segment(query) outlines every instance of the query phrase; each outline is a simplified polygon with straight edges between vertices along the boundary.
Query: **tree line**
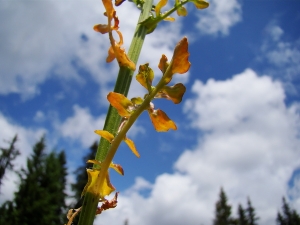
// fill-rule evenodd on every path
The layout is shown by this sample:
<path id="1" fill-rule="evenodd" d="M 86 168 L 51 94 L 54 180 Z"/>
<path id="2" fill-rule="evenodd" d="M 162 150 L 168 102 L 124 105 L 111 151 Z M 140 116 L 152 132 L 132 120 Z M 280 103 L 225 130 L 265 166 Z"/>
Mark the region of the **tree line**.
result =
<path id="1" fill-rule="evenodd" d="M 259 225 L 259 218 L 256 214 L 255 209 L 252 205 L 250 198 L 247 199 L 247 205 L 245 209 L 240 203 L 238 206 L 237 215 L 235 218 L 232 214 L 232 205 L 228 204 L 228 200 L 226 194 L 222 187 L 219 195 L 219 199 L 216 203 L 215 208 L 215 217 L 213 221 L 213 225 Z M 290 208 L 285 198 L 282 198 L 282 210 L 277 213 L 276 222 L 277 225 L 300 225 L 300 217 L 296 210 Z"/>
<path id="2" fill-rule="evenodd" d="M 21 155 L 20 150 L 15 147 L 18 140 L 16 135 L 8 144 L 8 148 L 0 147 L 0 198 L 2 194 L 1 190 L 6 175 L 8 171 L 16 173 L 19 179 L 17 189 L 12 200 L 7 201 L 0 205 L 0 225 L 14 225 L 18 224 L 27 225 L 39 225 L 64 224 L 68 221 L 66 217 L 67 211 L 71 208 L 78 208 L 82 204 L 81 200 L 74 202 L 74 199 L 80 199 L 81 193 L 87 181 L 86 168 L 93 166 L 85 164 L 88 159 L 94 158 L 97 148 L 97 142 L 93 143 L 89 150 L 88 154 L 83 158 L 82 163 L 75 171 L 76 179 L 75 183 L 71 184 L 72 194 L 66 192 L 67 188 L 67 172 L 65 151 L 47 151 L 45 137 L 41 137 L 39 141 L 33 146 L 31 155 L 27 159 L 25 167 L 17 170 L 14 165 L 17 158 Z M 218 198 L 220 199 L 216 202 L 215 209 L 215 217 L 212 222 L 213 225 L 259 225 L 259 219 L 249 197 L 245 208 L 239 203 L 237 216 L 233 218 L 231 207 L 228 203 L 228 199 L 222 187 Z M 297 211 L 291 208 L 283 197 L 282 204 L 282 209 L 277 213 L 276 222 L 277 225 L 300 225 L 300 217 Z M 127 219 L 124 224 L 129 224 Z M 78 223 L 75 219 L 74 224 Z"/>

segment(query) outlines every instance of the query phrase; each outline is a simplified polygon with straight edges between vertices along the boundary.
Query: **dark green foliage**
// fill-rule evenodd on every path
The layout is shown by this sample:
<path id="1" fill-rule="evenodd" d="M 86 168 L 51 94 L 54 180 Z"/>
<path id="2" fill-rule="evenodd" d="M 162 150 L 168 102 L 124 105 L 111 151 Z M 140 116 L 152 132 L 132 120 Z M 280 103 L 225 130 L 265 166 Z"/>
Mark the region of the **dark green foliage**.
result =
<path id="1" fill-rule="evenodd" d="M 12 161 L 21 153 L 15 148 L 15 144 L 17 140 L 17 136 L 16 134 L 10 143 L 8 148 L 0 148 L 0 188 L 1 186 L 3 177 L 4 178 L 6 170 L 13 170 L 14 168 L 14 164 L 13 166 Z"/>
<path id="2" fill-rule="evenodd" d="M 255 213 L 255 209 L 253 207 L 249 198 L 248 199 L 247 203 L 247 207 L 245 210 L 240 203 L 239 205 L 238 208 L 238 213 L 237 224 L 240 225 L 258 225 L 257 222 L 258 218 Z"/>
<path id="3" fill-rule="evenodd" d="M 218 202 L 216 204 L 215 214 L 215 218 L 213 222 L 214 225 L 233 225 L 237 224 L 237 220 L 234 219 L 231 215 L 231 207 L 227 202 L 227 197 L 224 191 L 223 192 L 223 188 L 221 188 L 221 189 Z"/>
<path id="4" fill-rule="evenodd" d="M 47 155 L 45 151 L 45 142 L 44 137 L 33 147 L 33 153 L 27 160 L 27 165 L 25 169 L 24 168 L 19 172 L 20 182 L 19 187 L 12 202 L 7 202 L 1 207 L 0 212 L 1 216 L 0 220 L 0 224 L 4 224 L 8 225 L 12 224 L 33 225 L 37 225 L 48 224 L 46 225 L 63 224 L 66 220 L 66 209 L 65 200 L 66 196 L 65 192 L 66 178 L 67 173 L 66 168 L 65 152 L 55 153 L 53 152 Z"/>
<path id="5" fill-rule="evenodd" d="M 257 220 L 259 219 L 255 214 L 255 210 L 252 205 L 250 199 L 251 198 L 248 198 L 247 205 L 248 205 L 247 210 L 247 215 L 248 225 L 258 225 Z"/>
<path id="6" fill-rule="evenodd" d="M 241 225 L 249 225 L 245 210 L 243 208 L 241 204 L 239 204 L 238 209 L 238 223 L 236 224 Z"/>
<path id="7" fill-rule="evenodd" d="M 294 210 L 290 209 L 289 205 L 288 204 L 285 199 L 286 198 L 283 198 L 282 213 L 278 212 L 276 221 L 278 225 L 299 225 L 300 223 L 300 217 L 298 213 Z"/>

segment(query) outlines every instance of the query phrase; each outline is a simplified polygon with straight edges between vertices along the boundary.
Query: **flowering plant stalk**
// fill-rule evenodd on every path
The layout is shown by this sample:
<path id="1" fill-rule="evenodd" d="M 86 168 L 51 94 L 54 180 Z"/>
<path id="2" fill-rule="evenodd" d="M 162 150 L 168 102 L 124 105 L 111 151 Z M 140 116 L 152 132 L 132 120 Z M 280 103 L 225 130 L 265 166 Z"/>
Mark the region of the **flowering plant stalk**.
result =
<path id="1" fill-rule="evenodd" d="M 156 98 L 164 98 L 171 101 L 176 104 L 180 103 L 185 92 L 186 88 L 181 82 L 172 86 L 168 86 L 174 74 L 182 74 L 187 72 L 190 67 L 188 47 L 188 42 L 186 37 L 179 41 L 174 50 L 172 59 L 169 62 L 167 58 L 164 54 L 159 61 L 158 66 L 162 73 L 162 75 L 158 83 L 154 86 L 152 82 L 154 78 L 154 73 L 148 63 L 139 66 L 139 69 L 135 79 L 149 92 L 143 98 L 137 97 L 130 99 L 126 97 L 129 90 L 133 74 L 136 69 L 136 65 L 146 36 L 154 31 L 158 24 L 164 20 L 175 21 L 170 15 L 176 11 L 179 16 L 187 16 L 187 11 L 184 5 L 190 1 L 199 9 L 207 8 L 209 5 L 205 0 L 175 0 L 174 6 L 162 14 L 161 9 L 167 4 L 168 0 L 161 0 L 154 6 L 152 0 L 133 0 L 133 2 L 141 11 L 135 32 L 127 55 L 123 46 L 123 37 L 119 27 L 119 20 L 111 0 L 101 0 L 106 10 L 104 14 L 107 18 L 107 24 L 99 24 L 94 26 L 94 30 L 103 34 L 108 34 L 111 46 L 109 47 L 107 60 L 105 61 L 110 62 L 116 59 L 120 67 L 114 90 L 106 96 L 110 104 L 103 130 L 95 130 L 95 133 L 101 136 L 95 159 L 87 161 L 94 164 L 93 169 L 87 169 L 88 181 L 82 193 L 84 197 L 83 205 L 78 209 L 71 209 L 68 213 L 68 225 L 71 225 L 75 216 L 80 212 L 79 225 L 92 225 L 96 214 L 100 214 L 105 210 L 116 207 L 117 203 L 118 191 L 112 200 L 108 200 L 104 197 L 111 194 L 116 189 L 110 182 L 108 170 L 110 167 L 122 175 L 124 175 L 123 169 L 120 165 L 113 163 L 113 159 L 121 142 L 124 141 L 136 156 L 140 156 L 133 141 L 125 136 L 142 112 L 147 111 L 156 131 L 161 132 L 165 132 L 170 129 L 177 130 L 175 122 L 170 119 L 165 112 L 159 109 L 155 109 L 152 100 Z M 115 6 L 121 5 L 124 0 L 115 0 Z M 118 42 L 114 39 L 113 32 L 117 34 L 119 38 Z M 99 202 L 103 203 L 98 207 Z"/>

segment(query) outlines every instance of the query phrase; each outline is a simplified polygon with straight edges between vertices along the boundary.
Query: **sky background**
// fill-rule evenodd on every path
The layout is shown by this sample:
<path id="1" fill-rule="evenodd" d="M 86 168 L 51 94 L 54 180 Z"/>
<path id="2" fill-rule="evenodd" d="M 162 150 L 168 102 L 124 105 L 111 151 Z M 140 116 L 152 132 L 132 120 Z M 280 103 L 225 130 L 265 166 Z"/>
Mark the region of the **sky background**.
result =
<path id="1" fill-rule="evenodd" d="M 174 82 L 183 82 L 187 88 L 182 104 L 175 105 L 165 100 L 155 100 L 155 106 L 164 110 L 177 125 L 179 130 L 156 134 L 146 113 L 141 116 L 128 135 L 135 143 L 142 157 L 138 160 L 123 143 L 113 161 L 122 165 L 125 171 L 124 178 L 111 171 L 112 182 L 120 193 L 117 208 L 106 212 L 97 218 L 96 224 L 120 225 L 128 218 L 130 225 L 181 225 L 212 224 L 215 206 L 221 187 L 223 187 L 235 216 L 239 202 L 246 208 L 247 196 L 250 198 L 262 225 L 275 224 L 276 215 L 282 204 L 282 196 L 286 197 L 293 208 L 300 212 L 300 99 L 300 0 L 210 0 L 210 8 L 199 11 L 191 4 L 187 5 L 189 15 L 185 18 L 176 18 L 176 22 L 162 22 L 154 32 L 146 37 L 138 65 L 149 62 L 157 78 L 162 75 L 157 66 L 162 53 L 171 58 L 175 45 L 183 36 L 188 36 L 191 68 L 185 75 L 175 75 Z M 32 146 L 45 134 L 48 150 L 65 150 L 67 154 L 69 177 L 70 182 L 74 180 L 74 171 L 82 162 L 82 157 L 89 152 L 89 148 L 99 137 L 92 131 L 102 129 L 108 105 L 105 95 L 113 89 L 118 69 L 117 62 L 105 63 L 109 42 L 107 36 L 93 31 L 93 25 L 106 22 L 101 0 L 68 0 L 64 1 L 48 0 L 0 0 L 0 146 L 4 148 L 16 133 L 19 140 L 17 145 L 22 154 L 16 161 L 18 170 L 25 165 L 26 157 L 32 152 Z M 128 50 L 139 13 L 131 2 L 125 2 L 116 10 L 120 21 L 120 30 L 124 36 L 125 46 Z M 13 173 L 7 173 L 0 197 L 0 202 L 12 198 L 17 178 Z M 144 89 L 133 79 L 129 97 L 145 95 Z"/>

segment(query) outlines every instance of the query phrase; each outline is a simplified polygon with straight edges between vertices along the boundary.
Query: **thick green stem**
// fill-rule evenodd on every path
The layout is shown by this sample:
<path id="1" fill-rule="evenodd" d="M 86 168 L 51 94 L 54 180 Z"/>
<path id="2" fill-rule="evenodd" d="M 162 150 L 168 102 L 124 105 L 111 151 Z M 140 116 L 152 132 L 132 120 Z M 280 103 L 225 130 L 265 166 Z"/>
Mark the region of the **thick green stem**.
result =
<path id="1" fill-rule="evenodd" d="M 140 24 L 140 22 L 148 18 L 150 13 L 153 2 L 153 0 L 146 0 L 143 6 L 139 20 L 129 49 L 128 56 L 132 61 L 136 64 L 138 60 L 143 44 L 145 37 L 147 33 L 147 28 L 143 25 Z M 92 225 L 94 220 L 99 198 L 99 196 L 92 193 L 87 192 L 85 195 L 84 200 L 81 211 L 78 225 Z M 120 67 L 118 77 L 115 85 L 114 92 L 117 92 L 127 96 L 130 87 L 132 76 L 134 71 L 131 70 L 126 67 Z M 116 134 L 120 123 L 121 118 L 113 107 L 109 106 L 105 123 L 103 129 L 108 131 L 113 134 Z M 110 143 L 106 140 L 101 137 L 95 159 L 101 162 L 104 161 L 109 151 Z"/>
<path id="2" fill-rule="evenodd" d="M 143 44 L 145 37 L 147 33 L 147 28 L 139 23 L 149 17 L 149 14 L 151 10 L 153 0 L 149 0 L 144 3 L 138 23 L 130 46 L 128 53 L 129 58 L 136 64 L 138 60 Z M 114 92 L 120 93 L 127 97 L 133 75 L 133 71 L 126 67 L 122 66 L 120 68 L 116 83 L 115 85 Z M 113 134 L 116 134 L 120 123 L 121 118 L 113 107 L 109 106 L 109 107 L 104 127 L 104 130 L 106 130 Z M 110 144 L 106 139 L 101 138 L 96 155 L 95 159 L 99 161 L 104 161 L 105 158 L 109 149 Z"/>

